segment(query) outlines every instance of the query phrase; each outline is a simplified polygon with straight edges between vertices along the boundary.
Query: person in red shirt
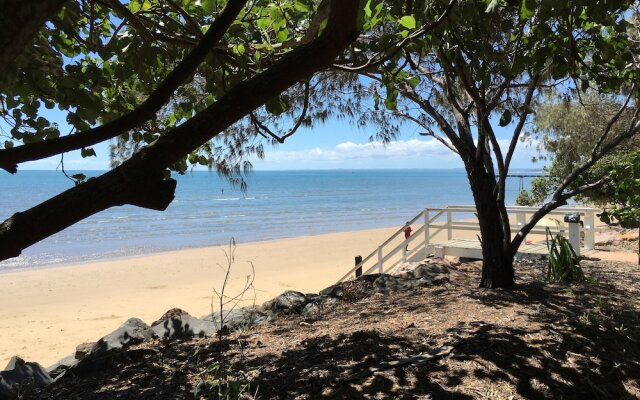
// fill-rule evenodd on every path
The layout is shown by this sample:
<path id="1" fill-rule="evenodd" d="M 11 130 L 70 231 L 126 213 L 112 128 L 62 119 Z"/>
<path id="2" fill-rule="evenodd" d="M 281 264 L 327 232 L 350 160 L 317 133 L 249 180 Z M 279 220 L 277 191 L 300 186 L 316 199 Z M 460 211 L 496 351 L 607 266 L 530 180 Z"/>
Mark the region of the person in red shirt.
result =
<path id="1" fill-rule="evenodd" d="M 406 223 L 406 227 L 404 230 L 405 239 L 408 239 L 411 235 L 412 230 L 411 225 L 410 227 L 408 220 Z M 408 245 L 407 243 L 405 250 L 407 251 L 408 249 Z"/>

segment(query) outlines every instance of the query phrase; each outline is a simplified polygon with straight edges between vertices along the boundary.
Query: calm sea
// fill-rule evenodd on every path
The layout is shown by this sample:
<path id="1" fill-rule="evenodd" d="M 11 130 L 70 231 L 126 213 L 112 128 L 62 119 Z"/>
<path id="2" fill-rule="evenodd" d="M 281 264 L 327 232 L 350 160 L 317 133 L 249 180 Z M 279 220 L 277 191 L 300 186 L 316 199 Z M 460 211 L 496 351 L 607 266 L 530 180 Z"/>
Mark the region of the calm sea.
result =
<path id="1" fill-rule="evenodd" d="M 115 207 L 95 215 L 25 250 L 20 257 L 0 263 L 0 271 L 128 256 L 191 247 L 197 247 L 227 243 L 233 237 L 238 243 L 253 241 L 402 225 L 426 207 L 436 207 L 451 204 L 473 204 L 465 172 L 452 170 L 340 170 L 336 171 L 257 171 L 249 175 L 246 193 L 232 186 L 223 178 L 208 172 L 194 172 L 178 178 L 176 198 L 165 212 L 157 212 L 129 206 Z M 56 171 L 21 171 L 16 175 L 0 174 L 0 187 L 4 190 L 0 200 L 0 217 L 3 221 L 17 211 L 23 211 L 72 186 L 72 182 Z M 520 186 L 520 178 L 509 178 L 507 200 L 512 205 Z M 529 179 L 523 183 L 528 187 Z M 99 175 L 95 172 L 86 175 Z"/>

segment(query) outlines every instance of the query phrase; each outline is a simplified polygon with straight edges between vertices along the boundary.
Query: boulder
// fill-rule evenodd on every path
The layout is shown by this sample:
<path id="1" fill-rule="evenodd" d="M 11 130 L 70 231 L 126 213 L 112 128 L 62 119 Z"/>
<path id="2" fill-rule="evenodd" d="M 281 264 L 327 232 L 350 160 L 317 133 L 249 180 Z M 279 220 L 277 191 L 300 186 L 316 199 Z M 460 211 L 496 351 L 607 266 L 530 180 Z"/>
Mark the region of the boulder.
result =
<path id="1" fill-rule="evenodd" d="M 69 368 L 73 367 L 78 364 L 79 360 L 76 358 L 76 354 L 71 354 L 66 357 L 60 360 L 46 369 L 50 376 L 56 380 L 64 374 Z"/>
<path id="2" fill-rule="evenodd" d="M 171 309 L 157 321 L 153 323 L 151 328 L 156 336 L 162 338 L 171 340 L 176 339 L 183 339 L 193 337 L 203 337 L 215 335 L 217 330 L 215 324 L 210 321 L 202 320 L 192 316 L 180 309 Z"/>
<path id="3" fill-rule="evenodd" d="M 334 298 L 341 298 L 343 294 L 343 287 L 342 283 L 338 283 L 328 287 L 324 289 L 319 292 L 319 295 L 321 295 Z"/>
<path id="4" fill-rule="evenodd" d="M 205 321 L 211 322 L 215 325 L 216 332 L 225 326 L 230 330 L 244 329 L 272 321 L 272 316 L 253 307 L 246 307 L 229 310 L 223 310 L 222 314 L 223 318 L 222 319 L 219 311 L 205 316 L 201 319 Z M 224 318 L 224 324 L 220 322 Z"/>
<path id="5" fill-rule="evenodd" d="M 414 289 L 425 284 L 426 283 L 420 280 L 410 279 L 406 279 L 390 275 L 380 275 L 373 283 L 374 290 L 381 291 L 396 291 L 409 290 Z"/>
<path id="6" fill-rule="evenodd" d="M 441 273 L 439 274 L 432 274 L 430 273 L 418 279 L 406 279 L 390 275 L 382 275 L 372 284 L 375 290 L 384 292 L 387 291 L 394 291 L 411 290 L 419 287 L 423 287 L 439 285 L 449 282 L 449 278 L 448 274 Z"/>
<path id="7" fill-rule="evenodd" d="M 154 338 L 154 331 L 148 325 L 138 318 L 130 318 L 116 330 L 105 336 L 96 342 L 85 358 L 91 357 L 111 351 L 125 349 L 131 346 Z"/>
<path id="8" fill-rule="evenodd" d="M 286 314 L 299 313 L 308 302 L 307 296 L 300 292 L 288 290 L 275 298 L 264 303 L 262 309 L 266 311 L 270 311 L 274 313 L 282 313 Z"/>
<path id="9" fill-rule="evenodd" d="M 75 359 L 80 360 L 84 359 L 91 351 L 93 347 L 97 343 L 93 342 L 86 342 L 88 343 L 83 343 L 77 346 L 76 345 L 76 350 L 74 355 Z"/>
<path id="10" fill-rule="evenodd" d="M 155 333 L 148 325 L 138 318 L 130 318 L 116 330 L 105 336 L 96 342 L 88 353 L 83 358 L 56 377 L 56 380 L 70 376 L 85 377 L 97 374 L 112 366 L 116 358 L 124 353 L 129 347 L 155 338 Z"/>
<path id="11" fill-rule="evenodd" d="M 27 362 L 16 356 L 11 359 L 4 371 L 0 371 L 0 399 L 10 399 L 16 397 L 18 389 L 20 385 L 27 384 L 43 387 L 52 383 L 53 379 L 48 373 L 40 364 L 32 362 Z"/>
<path id="12" fill-rule="evenodd" d="M 324 296 L 320 295 L 321 296 L 315 296 L 309 299 L 310 300 L 301 311 L 300 314 L 306 317 L 314 317 L 319 315 L 324 309 L 333 305 L 339 302 L 339 300 L 333 297 Z"/>

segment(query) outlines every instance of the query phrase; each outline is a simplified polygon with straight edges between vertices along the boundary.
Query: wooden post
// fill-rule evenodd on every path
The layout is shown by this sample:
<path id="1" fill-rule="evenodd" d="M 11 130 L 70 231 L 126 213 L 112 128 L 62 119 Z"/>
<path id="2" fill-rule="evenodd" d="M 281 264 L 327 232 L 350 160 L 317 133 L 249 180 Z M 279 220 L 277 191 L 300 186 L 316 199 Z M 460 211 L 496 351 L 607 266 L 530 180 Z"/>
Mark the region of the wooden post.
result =
<path id="1" fill-rule="evenodd" d="M 355 265 L 357 268 L 356 267 L 355 274 L 355 278 L 357 278 L 361 276 L 362 274 L 362 266 L 358 266 L 362 261 L 362 256 L 358 255 L 359 256 L 355 256 Z"/>
<path id="2" fill-rule="evenodd" d="M 594 210 L 587 210 L 585 213 L 584 225 L 583 230 L 584 228 L 584 245 L 585 249 L 589 250 L 593 250 L 595 247 L 595 225 Z"/>
<path id="3" fill-rule="evenodd" d="M 407 259 L 407 245 L 404 246 L 402 250 L 402 261 L 406 263 Z M 405 239 L 406 242 L 409 239 Z"/>
<path id="4" fill-rule="evenodd" d="M 447 210 L 447 236 L 448 240 L 452 240 L 452 214 L 451 210 Z"/>
<path id="5" fill-rule="evenodd" d="M 430 238 L 430 234 L 429 227 L 430 229 L 429 217 L 429 213 L 428 209 L 424 209 L 424 225 L 425 245 L 425 256 L 428 256 L 428 251 Z"/>
<path id="6" fill-rule="evenodd" d="M 576 254 L 578 257 L 580 254 L 580 224 L 577 222 L 570 222 L 568 229 L 568 239 Z"/>
<path id="7" fill-rule="evenodd" d="M 377 248 L 378 263 L 378 267 L 379 273 L 383 273 L 382 248 L 381 246 Z"/>
<path id="8" fill-rule="evenodd" d="M 520 230 L 522 226 L 524 226 L 526 223 L 526 214 L 527 213 L 518 211 L 516 214 L 516 222 L 518 226 L 518 230 Z"/>

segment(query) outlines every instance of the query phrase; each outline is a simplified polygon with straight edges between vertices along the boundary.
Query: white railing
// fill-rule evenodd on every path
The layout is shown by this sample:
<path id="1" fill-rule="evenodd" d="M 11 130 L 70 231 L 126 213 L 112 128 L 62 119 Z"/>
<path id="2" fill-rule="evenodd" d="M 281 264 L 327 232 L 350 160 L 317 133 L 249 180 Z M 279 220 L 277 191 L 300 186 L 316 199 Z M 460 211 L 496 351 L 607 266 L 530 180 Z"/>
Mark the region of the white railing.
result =
<path id="1" fill-rule="evenodd" d="M 455 231 L 470 231 L 479 233 L 479 224 L 475 215 L 477 209 L 473 206 L 448 206 L 444 208 L 426 208 L 403 226 L 341 278 L 338 283 L 353 278 L 356 271 L 366 274 L 375 272 L 382 273 L 390 270 L 400 263 L 412 258 L 422 251 L 427 255 L 430 249 L 438 243 L 433 241 L 437 235 L 446 230 L 447 234 L 447 240 L 453 240 Z M 566 213 L 580 213 L 582 224 L 580 228 L 585 250 L 593 250 L 595 245 L 595 214 L 599 209 L 583 207 L 562 207 L 548 213 L 544 218 L 561 216 L 560 222 Z M 510 216 L 510 224 L 513 235 L 518 232 L 538 209 L 534 207 L 511 206 L 506 208 Z M 552 233 L 567 234 L 566 225 L 559 223 L 554 227 L 549 227 Z M 548 227 L 538 224 L 529 232 L 532 234 L 545 234 Z M 419 225 L 408 239 L 404 239 L 403 234 L 406 227 Z M 409 245 L 410 250 L 406 250 Z"/>

